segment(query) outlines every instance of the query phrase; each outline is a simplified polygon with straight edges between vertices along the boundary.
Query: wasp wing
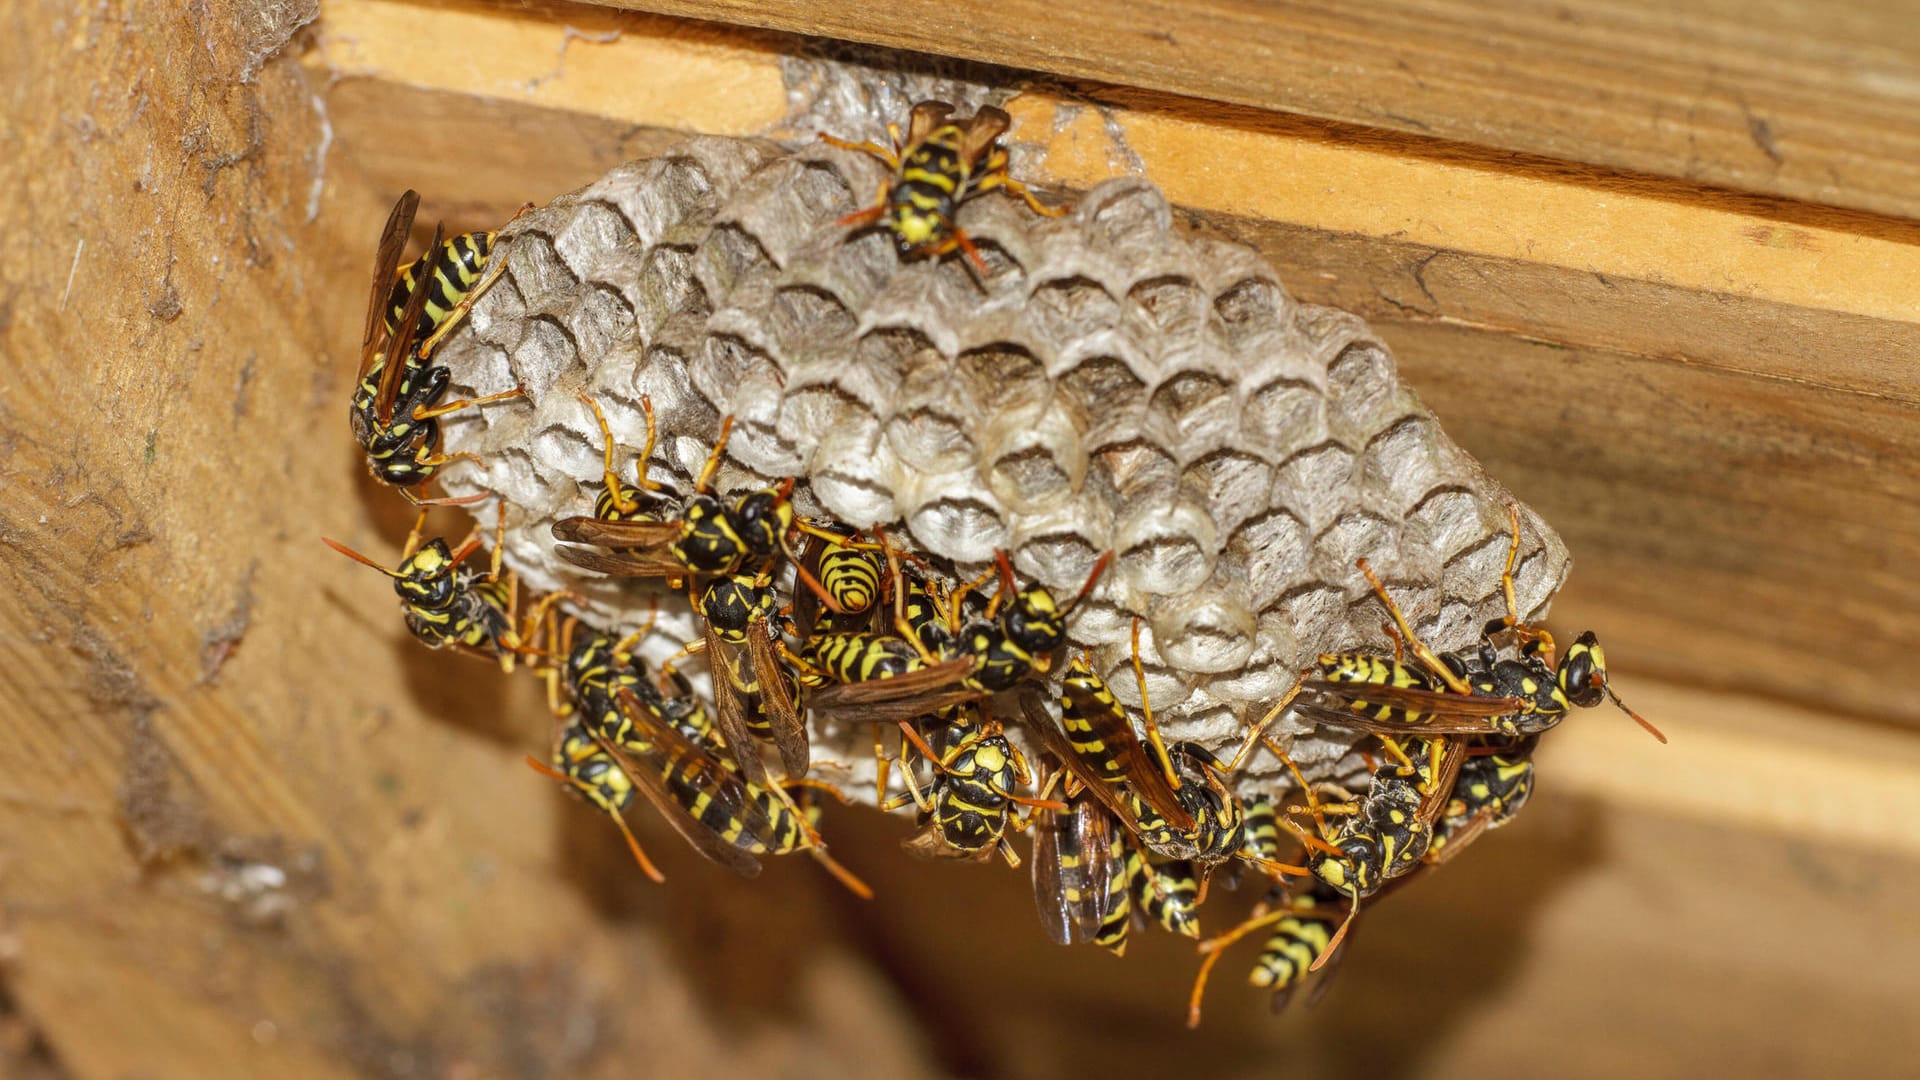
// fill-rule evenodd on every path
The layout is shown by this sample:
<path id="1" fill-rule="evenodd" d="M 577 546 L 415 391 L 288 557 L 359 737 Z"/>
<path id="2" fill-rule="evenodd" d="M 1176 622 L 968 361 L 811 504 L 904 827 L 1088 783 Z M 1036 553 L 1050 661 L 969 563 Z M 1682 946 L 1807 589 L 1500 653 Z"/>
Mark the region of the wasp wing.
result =
<path id="1" fill-rule="evenodd" d="M 767 619 L 757 618 L 750 621 L 747 630 L 748 657 L 760 689 L 760 706 L 772 730 L 774 741 L 781 754 L 783 766 L 789 778 L 803 777 L 809 772 L 810 762 L 809 734 L 793 694 L 787 671 L 776 655 Z"/>
<path id="2" fill-rule="evenodd" d="M 1062 763 L 1084 786 L 1120 820 L 1132 826 L 1137 825 L 1137 816 L 1122 795 L 1123 784 L 1109 782 L 1079 759 L 1071 744 L 1054 719 L 1033 695 L 1022 693 L 1020 703 L 1027 721 L 1027 730 L 1037 738 L 1046 750 Z M 1168 818 L 1173 827 L 1183 832 L 1195 826 L 1191 816 L 1182 807 L 1180 819 Z"/>
<path id="3" fill-rule="evenodd" d="M 1114 818 L 1084 789 L 1063 813 L 1045 809 L 1037 823 L 1032 854 L 1034 897 L 1037 912 L 1050 940 L 1063 946 L 1093 940 L 1111 908 L 1114 867 L 1112 858 Z"/>
<path id="4" fill-rule="evenodd" d="M 408 362 L 418 333 L 420 320 L 431 291 L 425 281 L 410 292 L 400 320 L 389 339 L 376 398 L 379 419 L 384 425 L 392 420 L 394 402 L 403 373 L 411 366 Z M 443 227 L 437 224 L 427 252 L 436 252 L 443 242 Z"/>
<path id="5" fill-rule="evenodd" d="M 1109 693 L 1103 701 L 1099 695 L 1068 686 L 1064 688 L 1073 700 L 1076 712 L 1088 725 L 1095 737 L 1108 748 L 1120 770 L 1118 777 L 1102 768 L 1096 774 L 1108 784 L 1124 782 L 1146 803 L 1181 831 L 1190 830 L 1195 824 L 1193 817 L 1169 783 L 1164 770 L 1134 732 L 1131 720 Z"/>
<path id="6" fill-rule="evenodd" d="M 668 724 L 659 723 L 630 690 L 622 690 L 617 701 L 624 715 L 646 735 L 650 749 L 644 753 L 599 740 L 669 824 L 701 854 L 745 877 L 756 877 L 762 869 L 758 860 L 695 817 L 670 791 L 666 777 L 677 769 L 684 783 L 708 796 L 710 804 L 743 823 L 747 833 L 757 838 L 770 834 L 769 823 L 754 804 L 745 783 L 728 771 L 716 758 Z"/>
<path id="7" fill-rule="evenodd" d="M 938 101 L 927 101 L 916 104 L 910 112 L 909 128 L 904 144 L 900 149 L 902 157 L 920 144 L 952 114 L 953 106 L 947 103 Z"/>
<path id="8" fill-rule="evenodd" d="M 895 676 L 835 684 L 810 691 L 807 701 L 808 707 L 831 711 L 837 715 L 875 720 L 909 719 L 941 707 L 984 697 L 983 693 L 960 687 L 961 681 L 973 672 L 973 660 L 963 657 L 915 669 Z M 944 700 L 939 707 L 929 703 L 937 693 L 943 699 L 956 694 L 957 700 Z M 903 707 L 886 711 L 885 716 L 871 707 L 883 705 Z"/>
<path id="9" fill-rule="evenodd" d="M 383 317 L 417 208 L 419 200 L 418 192 L 408 189 L 397 201 L 384 227 L 376 256 L 363 340 L 359 377 L 364 379 L 374 356 L 379 350 L 376 340 L 383 328 Z"/>
<path id="10" fill-rule="evenodd" d="M 740 651 L 720 638 L 709 624 L 705 633 L 705 647 L 714 694 L 716 725 L 729 753 L 749 781 L 765 786 L 771 782 L 759 750 L 759 745 L 748 725 L 739 685 L 741 675 L 739 667 L 743 661 Z"/>
<path id="11" fill-rule="evenodd" d="M 1500 732 L 1497 720 L 1519 713 L 1528 704 L 1520 698 L 1473 695 L 1365 683 L 1331 682 L 1316 679 L 1304 682 L 1301 697 L 1290 706 L 1298 715 L 1332 725 L 1383 734 L 1487 734 Z"/>
<path id="12" fill-rule="evenodd" d="M 1011 128 L 1011 120 L 1009 114 L 998 108 L 983 105 L 965 125 L 959 151 L 960 160 L 970 167 L 989 153 L 995 141 Z"/>

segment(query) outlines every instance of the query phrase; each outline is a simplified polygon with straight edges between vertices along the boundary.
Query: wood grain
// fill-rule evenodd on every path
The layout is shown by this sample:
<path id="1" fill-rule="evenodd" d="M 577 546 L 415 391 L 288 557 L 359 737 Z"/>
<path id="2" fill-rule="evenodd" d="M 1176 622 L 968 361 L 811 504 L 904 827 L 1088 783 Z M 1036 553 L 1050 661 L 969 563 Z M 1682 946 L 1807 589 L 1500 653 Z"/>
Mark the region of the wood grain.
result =
<path id="1" fill-rule="evenodd" d="M 1753 5 L 1735 0 L 1588 0 L 1572 7 L 1529 0 L 1403 0 L 1362 6 L 1326 0 L 1217 0 L 1213 3 L 1009 0 L 959 5 L 939 0 L 821 5 L 793 0 L 598 0 L 614 6 L 855 41 L 1317 117 L 1469 144 L 1906 217 L 1920 216 L 1920 128 L 1911 100 L 1920 79 L 1920 33 L 1906 5 L 1888 0 Z"/>
<path id="2" fill-rule="evenodd" d="M 550 723 L 537 686 L 454 656 L 426 653 L 403 632 L 389 583 L 319 546 L 324 533 L 384 556 L 396 550 L 412 515 L 364 477 L 345 426 L 372 243 L 392 194 L 371 191 L 315 102 L 324 88 L 298 63 L 248 51 L 261 24 L 293 31 L 284 8 L 212 1 L 180 17 L 143 4 L 21 6 L 0 54 L 15 83 L 0 179 L 11 227 L 0 232 L 0 335 L 8 361 L 0 408 L 0 788 L 0 978 L 58 1066 L 77 1077 L 630 1075 L 636 1054 L 680 1075 L 845 1074 L 859 1064 L 910 1077 L 927 1071 L 914 1046 L 890 1035 L 891 993 L 848 954 L 830 886 L 813 866 L 776 868 L 748 889 L 684 852 L 662 851 L 674 892 L 640 881 L 615 831 L 521 764 L 545 745 Z M 740 1008 L 769 1017 L 735 1033 Z"/>

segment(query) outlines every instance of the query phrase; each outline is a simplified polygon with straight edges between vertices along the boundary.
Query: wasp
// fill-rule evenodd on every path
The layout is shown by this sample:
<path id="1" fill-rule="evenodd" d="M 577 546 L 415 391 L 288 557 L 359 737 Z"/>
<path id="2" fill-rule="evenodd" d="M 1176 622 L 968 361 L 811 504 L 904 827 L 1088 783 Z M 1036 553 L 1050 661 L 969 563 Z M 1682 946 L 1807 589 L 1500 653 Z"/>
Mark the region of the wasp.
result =
<path id="1" fill-rule="evenodd" d="M 530 767 L 566 785 L 575 795 L 609 815 L 620 830 L 643 873 L 657 883 L 664 883 L 665 877 L 651 861 L 623 817 L 633 802 L 636 789 L 632 779 L 609 752 L 588 732 L 583 722 L 576 718 L 563 726 L 555 742 L 550 765 L 530 756 L 525 759 Z"/>
<path id="2" fill-rule="evenodd" d="M 1137 847 L 1129 845 L 1127 872 L 1135 909 L 1168 932 L 1197 939 L 1201 930 L 1198 921 L 1199 887 L 1195 865 L 1189 860 L 1154 861 Z"/>
<path id="3" fill-rule="evenodd" d="M 1402 734 L 1523 737 L 1538 734 L 1560 723 L 1574 706 L 1593 707 L 1608 699 L 1662 743 L 1667 740 L 1657 728 L 1627 706 L 1610 687 L 1604 654 L 1593 631 L 1582 633 L 1556 665 L 1552 635 L 1520 621 L 1512 575 L 1520 540 L 1517 505 L 1510 507 L 1511 539 L 1502 581 L 1507 615 L 1488 623 L 1479 645 L 1473 652 L 1436 655 L 1422 643 L 1364 558 L 1356 563 L 1398 629 L 1396 651 L 1402 641 L 1423 667 L 1363 654 L 1322 654 L 1317 660 L 1318 678 L 1305 681 L 1301 690 L 1313 700 L 1292 704 L 1301 714 L 1321 722 L 1391 735 Z M 1500 659 L 1493 641 L 1508 634 L 1523 643 L 1519 659 Z"/>
<path id="4" fill-rule="evenodd" d="M 767 571 L 756 574 L 730 573 L 711 576 L 699 589 L 696 605 L 705 623 L 704 648 L 712 671 L 719 732 L 750 779 L 759 784 L 769 783 L 764 765 L 753 748 L 756 740 L 771 742 L 778 748 L 788 777 L 803 777 L 809 769 L 809 737 L 798 704 L 799 687 L 792 671 L 780 661 L 772 625 L 777 601 Z"/>
<path id="5" fill-rule="evenodd" d="M 555 548 L 560 557 L 588 569 L 619 576 L 682 578 L 692 575 L 734 574 L 750 563 L 766 563 L 784 554 L 796 564 L 798 576 L 830 610 L 841 610 L 799 559 L 789 543 L 789 533 L 821 531 L 795 519 L 789 498 L 794 480 L 739 496 L 726 504 L 709 491 L 733 429 L 733 417 L 724 418 L 715 444 L 696 479 L 694 494 L 675 500 L 646 475 L 658 431 L 650 399 L 641 397 L 647 432 L 633 487 L 621 482 L 614 467 L 614 441 L 604 413 L 597 402 L 583 393 L 580 399 L 593 411 L 605 441 L 604 485 L 592 515 L 560 519 L 551 528 L 555 539 L 568 542 Z M 678 501 L 677 513 L 668 507 Z"/>
<path id="6" fill-rule="evenodd" d="M 1002 725 L 986 719 L 976 703 L 957 707 L 958 716 L 937 734 L 944 751 L 923 742 L 909 726 L 902 731 L 932 763 L 936 773 L 931 794 L 922 795 L 910 769 L 905 769 L 908 794 L 882 804 L 883 810 L 897 809 L 910 799 L 920 810 L 922 830 L 901 845 L 920 857 L 984 860 L 998 849 L 1010 866 L 1019 867 L 1020 860 L 1005 837 L 1010 828 L 1018 830 L 1026 826 L 1011 809 L 1014 805 L 1065 811 L 1065 803 L 1019 795 L 1015 788 L 1032 785 L 1034 777 L 1022 754 L 1006 739 Z"/>
<path id="7" fill-rule="evenodd" d="M 879 546 L 858 540 L 858 533 L 836 523 L 807 522 L 811 530 L 801 564 L 833 602 L 831 608 L 822 604 L 819 596 L 808 589 L 795 590 L 793 620 L 796 635 L 803 641 L 819 633 L 850 633 L 871 630 L 880 604 L 885 566 L 874 551 Z"/>
<path id="8" fill-rule="evenodd" d="M 411 189 L 402 195 L 389 215 L 377 253 L 362 346 L 360 368 L 350 410 L 351 427 L 375 478 L 402 489 L 412 501 L 421 502 L 419 492 L 441 467 L 458 457 L 440 453 L 438 419 L 460 410 L 524 396 L 523 388 L 452 402 L 441 401 L 452 379 L 449 369 L 424 362 L 433 344 L 458 325 L 460 315 L 482 290 L 476 285 L 450 307 L 429 307 L 448 297 L 445 289 L 412 287 L 412 271 L 422 262 L 445 255 L 441 229 L 437 227 L 426 254 L 409 267 L 407 277 L 398 272 L 399 259 L 408 239 L 419 198 Z"/>
<path id="9" fill-rule="evenodd" d="M 1153 851 L 1174 859 L 1194 859 L 1210 865 L 1241 857 L 1269 871 L 1284 872 L 1286 864 L 1270 863 L 1246 852 L 1245 809 L 1221 778 L 1222 766 L 1208 750 L 1193 743 L 1164 744 L 1154 723 L 1139 657 L 1139 625 L 1135 621 L 1133 647 L 1135 671 L 1142 696 L 1148 740 L 1144 744 L 1135 733 L 1129 715 L 1084 656 L 1073 658 L 1061 676 L 1061 719 L 1057 726 L 1033 694 L 1021 696 L 1031 731 Z"/>
<path id="10" fill-rule="evenodd" d="M 825 844 L 784 789 L 754 783 L 724 761 L 724 751 L 693 740 L 649 706 L 631 689 L 621 688 L 614 701 L 628 723 L 630 736 L 619 744 L 601 732 L 593 736 L 667 822 L 699 853 L 745 877 L 757 876 L 761 868 L 756 856 L 806 851 L 856 895 L 871 899 L 872 889 L 827 854 Z M 796 781 L 807 786 L 825 786 L 813 781 Z"/>
<path id="11" fill-rule="evenodd" d="M 1531 756 L 1535 740 L 1529 739 L 1508 747 L 1472 749 L 1460 769 L 1449 801 L 1434 827 L 1434 835 L 1424 860 L 1435 864 L 1449 861 L 1484 831 L 1500 828 L 1513 819 L 1531 795 L 1534 768 Z"/>
<path id="12" fill-rule="evenodd" d="M 391 569 L 337 541 L 322 537 L 329 547 L 392 578 L 402 604 L 407 627 L 417 639 L 432 649 L 451 648 L 460 652 L 497 661 L 510 674 L 517 655 L 525 651 L 524 636 L 517 624 L 518 587 L 513 573 L 500 573 L 504 511 L 497 527 L 491 566 L 484 574 L 464 568 L 461 564 L 481 545 L 477 529 L 454 550 L 441 537 L 420 543 L 425 516 L 424 509 L 404 545 L 399 566 Z M 531 626 L 561 593 L 543 598 L 528 621 Z"/>
<path id="13" fill-rule="evenodd" d="M 893 173 L 883 181 L 873 205 L 840 219 L 839 225 L 859 227 L 881 224 L 891 232 L 901 256 L 939 258 L 959 249 L 981 274 L 987 274 L 986 263 L 955 219 L 960 205 L 975 195 L 1000 187 L 1021 197 L 1033 211 L 1044 216 L 1061 216 L 1066 208 L 1048 208 L 1008 173 L 1008 154 L 997 142 L 1012 124 L 1005 111 L 986 105 L 966 120 L 952 120 L 953 105 L 931 100 L 913 106 L 904 141 L 896 124 L 888 124 L 891 149 L 871 142 L 856 143 L 821 134 L 819 139 L 833 146 L 868 153 L 886 164 Z"/>
<path id="14" fill-rule="evenodd" d="M 497 231 L 476 231 L 450 237 L 398 270 L 386 302 L 386 328 L 390 333 L 397 327 L 415 291 L 424 289 L 426 296 L 420 314 L 419 333 L 431 335 L 441 326 L 463 315 L 472 298 L 481 294 L 476 288 L 484 279 Z M 437 336 L 431 336 L 422 344 L 429 349 L 437 340 Z"/>
<path id="15" fill-rule="evenodd" d="M 1202 998 L 1212 970 L 1227 947 L 1257 931 L 1271 927 L 1271 931 L 1247 979 L 1250 985 L 1271 991 L 1270 1004 L 1275 1014 L 1284 1011 L 1301 982 L 1333 951 L 1336 933 L 1345 915 L 1338 908 L 1342 898 L 1322 883 L 1310 880 L 1304 891 L 1294 895 L 1277 885 L 1243 923 L 1226 933 L 1201 943 L 1203 959 L 1189 999 L 1188 1026 L 1195 1029 L 1200 1023 Z M 1307 1004 L 1317 1005 L 1331 984 L 1332 970 L 1321 976 Z"/>

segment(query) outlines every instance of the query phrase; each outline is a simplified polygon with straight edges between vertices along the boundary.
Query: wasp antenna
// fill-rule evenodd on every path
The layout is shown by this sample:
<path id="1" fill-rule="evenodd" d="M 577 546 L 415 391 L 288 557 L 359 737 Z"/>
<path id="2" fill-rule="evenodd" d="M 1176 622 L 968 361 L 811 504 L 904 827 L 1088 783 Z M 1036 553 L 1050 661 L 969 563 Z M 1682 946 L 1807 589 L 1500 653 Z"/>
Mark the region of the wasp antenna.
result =
<path id="1" fill-rule="evenodd" d="M 1002 586 L 1009 595 L 1017 591 L 1016 581 L 1009 557 L 1003 549 L 996 548 L 994 553 L 997 570 L 1001 580 Z"/>
<path id="2" fill-rule="evenodd" d="M 323 542 L 332 549 L 362 564 L 373 568 L 391 577 L 398 578 L 402 576 L 399 572 L 385 566 L 331 538 L 322 537 Z"/>
<path id="3" fill-rule="evenodd" d="M 1099 579 L 1114 557 L 1114 553 L 1110 548 L 1101 555 L 1095 564 L 1082 588 L 1067 605 L 1068 610 L 1073 609 L 1092 592 Z"/>
<path id="4" fill-rule="evenodd" d="M 1668 740 L 1664 733 L 1638 713 L 1626 705 L 1610 686 L 1603 688 L 1611 700 L 1625 713 L 1662 744 L 1667 744 Z"/>
<path id="5" fill-rule="evenodd" d="M 453 552 L 449 566 L 456 566 L 480 546 L 481 540 L 477 529 Z"/>

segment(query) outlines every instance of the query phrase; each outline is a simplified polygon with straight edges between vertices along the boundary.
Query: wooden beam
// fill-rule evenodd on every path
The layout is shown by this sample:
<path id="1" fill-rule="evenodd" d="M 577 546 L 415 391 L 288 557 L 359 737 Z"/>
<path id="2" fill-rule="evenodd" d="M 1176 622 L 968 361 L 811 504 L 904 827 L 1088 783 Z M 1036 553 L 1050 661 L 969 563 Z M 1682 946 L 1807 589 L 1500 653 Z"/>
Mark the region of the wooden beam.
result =
<path id="1" fill-rule="evenodd" d="M 1172 0 L 1090 2 L 901 0 L 823 5 L 795 0 L 595 0 L 614 6 L 855 41 L 1409 133 L 1415 135 L 1906 217 L 1920 216 L 1920 133 L 1911 88 L 1920 84 L 1920 37 L 1906 5 L 1888 0 L 1802 1 L 1758 6 L 1736 0 L 1588 0 L 1574 8 L 1521 0 L 1405 0 L 1361 6 L 1330 0 L 1227 0 L 1199 6 Z"/>
<path id="2" fill-rule="evenodd" d="M 1129 92 L 1092 101 L 1035 90 L 1010 100 L 1018 171 L 1041 184 L 1076 189 L 1129 169 L 1158 181 L 1198 225 L 1250 242 L 1274 261 L 1295 296 L 1365 314 L 1397 350 L 1404 371 L 1457 439 L 1563 531 L 1579 563 L 1562 614 L 1586 620 L 1637 667 L 1907 723 L 1920 722 L 1920 705 L 1887 696 L 1881 671 L 1920 648 L 1920 600 L 1907 583 L 1878 569 L 1920 554 L 1912 415 L 1920 396 L 1920 317 L 1903 284 L 1920 278 L 1920 226 L 1852 212 L 1774 204 L 1686 185 L 1480 160 L 1395 135 L 1342 140 L 1324 124 Z M 711 96 L 651 117 L 628 99 L 601 100 L 597 80 L 574 98 L 565 79 L 467 87 L 463 66 L 422 45 L 454 31 L 435 12 L 388 0 L 330 0 L 322 43 L 351 38 L 354 77 L 340 80 L 329 99 L 343 147 L 388 190 L 410 183 L 492 200 L 491 217 L 593 179 L 621 155 L 658 147 L 667 120 L 723 131 L 784 130 L 785 102 Z M 515 55 L 553 56 L 579 11 L 601 19 L 593 42 L 572 39 L 568 63 L 640 64 L 690 98 L 714 50 L 731 49 L 737 81 L 782 62 L 760 36 L 676 46 L 677 21 L 567 7 L 564 17 L 485 9 L 498 45 Z M 568 133 L 535 163 L 451 149 L 504 144 L 538 129 Z M 377 15 L 395 7 L 420 20 L 408 35 L 373 35 Z M 395 129 L 415 117 L 437 151 L 414 153 Z M 335 49 L 326 43 L 309 61 L 330 66 Z"/>

